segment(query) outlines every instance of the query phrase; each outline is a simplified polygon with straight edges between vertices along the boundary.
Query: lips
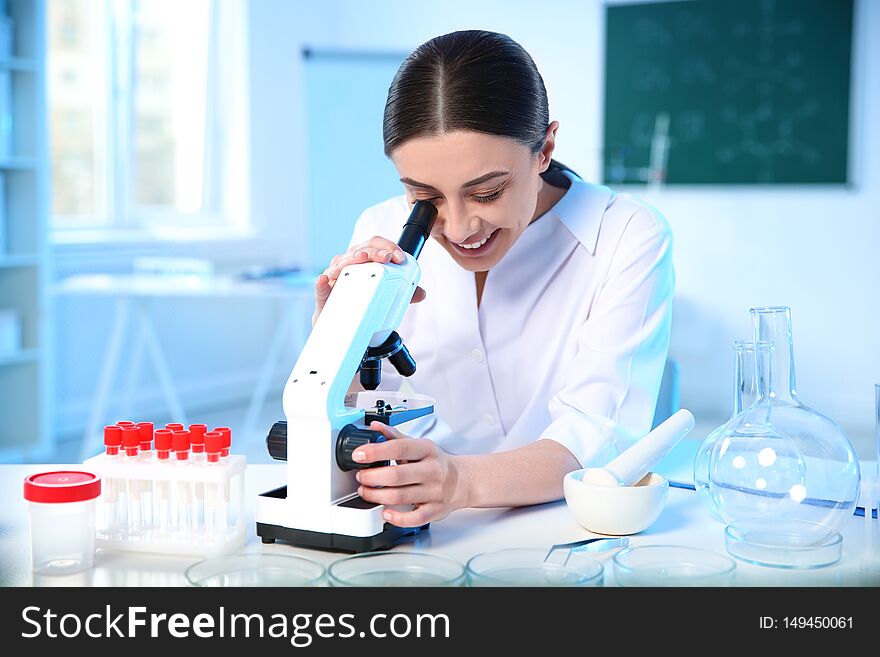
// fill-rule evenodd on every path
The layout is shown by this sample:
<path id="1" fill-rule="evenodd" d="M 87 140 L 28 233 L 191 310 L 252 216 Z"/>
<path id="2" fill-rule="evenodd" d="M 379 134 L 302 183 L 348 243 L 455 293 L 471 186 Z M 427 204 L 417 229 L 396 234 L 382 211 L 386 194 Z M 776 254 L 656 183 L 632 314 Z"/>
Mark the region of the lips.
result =
<path id="1" fill-rule="evenodd" d="M 501 229 L 496 229 L 491 233 L 482 239 L 470 242 L 465 245 L 458 243 L 452 242 L 448 240 L 455 252 L 465 257 L 474 257 L 481 256 L 489 252 L 493 246 L 497 235 Z"/>

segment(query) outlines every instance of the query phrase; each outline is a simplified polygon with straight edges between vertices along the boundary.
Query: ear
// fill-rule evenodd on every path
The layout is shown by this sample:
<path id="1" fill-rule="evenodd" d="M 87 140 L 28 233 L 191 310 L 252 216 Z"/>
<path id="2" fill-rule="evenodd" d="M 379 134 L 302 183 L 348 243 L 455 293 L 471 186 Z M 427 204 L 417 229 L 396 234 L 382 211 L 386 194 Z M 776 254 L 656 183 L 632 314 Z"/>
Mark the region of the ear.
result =
<path id="1" fill-rule="evenodd" d="M 555 150 L 555 146 L 556 134 L 559 127 L 558 121 L 552 121 L 546 130 L 544 142 L 541 149 L 538 154 L 538 161 L 539 173 L 543 173 L 549 168 L 552 157 Z"/>

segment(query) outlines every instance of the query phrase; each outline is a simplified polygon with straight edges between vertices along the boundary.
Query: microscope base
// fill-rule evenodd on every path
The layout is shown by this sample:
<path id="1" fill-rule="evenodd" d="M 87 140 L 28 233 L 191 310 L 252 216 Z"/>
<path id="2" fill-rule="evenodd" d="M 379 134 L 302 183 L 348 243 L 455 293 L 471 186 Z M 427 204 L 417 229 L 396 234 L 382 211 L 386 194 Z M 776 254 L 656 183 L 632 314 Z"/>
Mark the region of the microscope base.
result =
<path id="1" fill-rule="evenodd" d="M 382 524 L 382 531 L 372 535 L 358 536 L 293 528 L 260 520 L 273 520 L 278 516 L 269 510 L 261 516 L 258 502 L 256 532 L 264 543 L 284 542 L 295 546 L 353 553 L 387 550 L 403 538 L 429 528 L 429 523 L 419 527 L 402 528 L 386 523 Z M 287 486 L 283 486 L 259 495 L 260 499 L 275 500 L 287 500 Z M 358 509 L 366 509 L 377 506 L 357 497 L 340 504 L 340 506 Z"/>
<path id="2" fill-rule="evenodd" d="M 428 527 L 428 525 L 418 528 L 401 528 L 386 523 L 384 531 L 375 535 L 362 537 L 339 534 L 332 534 L 296 529 L 275 525 L 266 524 L 257 522 L 257 535 L 261 537 L 262 543 L 273 543 L 277 540 L 294 546 L 344 552 L 357 553 L 389 549 L 403 537 L 417 532 Z"/>

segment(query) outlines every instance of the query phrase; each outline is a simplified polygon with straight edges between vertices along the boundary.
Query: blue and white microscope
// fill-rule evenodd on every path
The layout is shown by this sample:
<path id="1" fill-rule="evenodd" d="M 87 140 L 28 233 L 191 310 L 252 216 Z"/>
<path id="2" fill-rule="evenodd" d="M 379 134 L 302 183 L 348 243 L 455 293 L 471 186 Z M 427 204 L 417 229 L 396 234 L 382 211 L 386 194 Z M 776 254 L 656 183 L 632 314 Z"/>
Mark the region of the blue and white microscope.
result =
<path id="1" fill-rule="evenodd" d="M 367 428 L 374 419 L 393 426 L 434 412 L 433 400 L 424 395 L 375 391 L 381 379 L 381 361 L 386 357 L 402 376 L 412 376 L 416 364 L 395 331 L 409 306 L 421 275 L 417 258 L 430 234 L 438 210 L 427 200 L 415 203 L 397 244 L 406 255 L 403 264 L 371 262 L 344 267 L 285 385 L 282 402 L 286 420 L 273 425 L 266 442 L 272 458 L 287 461 L 287 485 L 259 495 L 256 507 L 257 533 L 265 544 L 280 541 L 299 546 L 351 552 L 361 552 L 389 548 L 403 536 L 420 528 L 401 528 L 385 523 L 382 514 L 385 506 L 363 500 L 357 493 L 356 469 L 389 464 L 356 464 L 350 456 L 357 446 L 386 440 L 382 434 Z M 365 392 L 348 394 L 353 377 L 358 373 Z"/>

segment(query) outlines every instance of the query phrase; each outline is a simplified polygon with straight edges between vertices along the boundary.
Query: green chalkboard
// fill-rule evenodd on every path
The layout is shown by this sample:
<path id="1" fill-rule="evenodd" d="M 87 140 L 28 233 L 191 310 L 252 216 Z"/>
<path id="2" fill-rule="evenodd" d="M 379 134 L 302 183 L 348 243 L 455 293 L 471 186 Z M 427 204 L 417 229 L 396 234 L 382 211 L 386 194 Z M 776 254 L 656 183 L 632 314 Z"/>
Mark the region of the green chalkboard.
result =
<path id="1" fill-rule="evenodd" d="M 663 179 L 670 184 L 774 184 L 847 182 L 852 0 L 693 0 L 676 2 L 607 6 L 604 150 L 604 176 L 607 183 L 629 183 Z"/>

